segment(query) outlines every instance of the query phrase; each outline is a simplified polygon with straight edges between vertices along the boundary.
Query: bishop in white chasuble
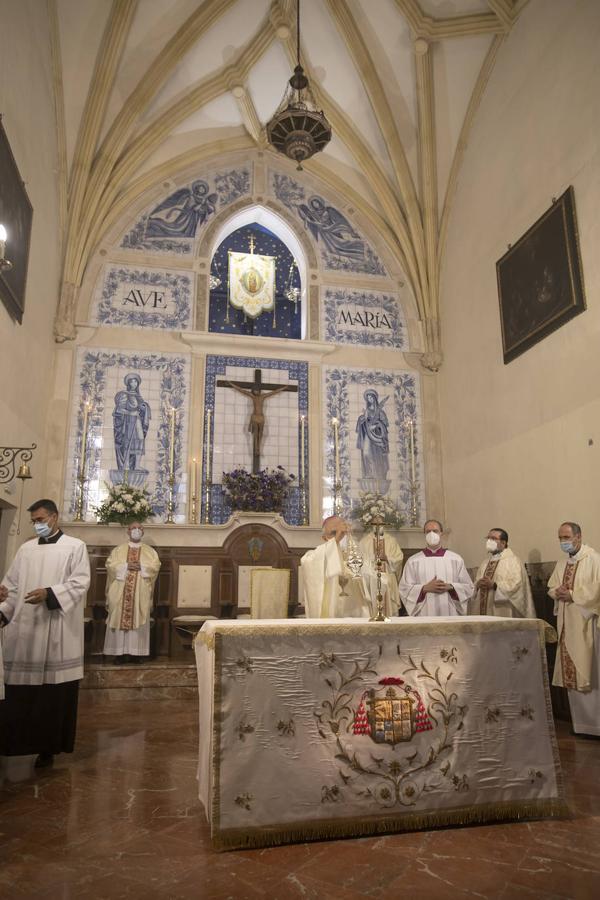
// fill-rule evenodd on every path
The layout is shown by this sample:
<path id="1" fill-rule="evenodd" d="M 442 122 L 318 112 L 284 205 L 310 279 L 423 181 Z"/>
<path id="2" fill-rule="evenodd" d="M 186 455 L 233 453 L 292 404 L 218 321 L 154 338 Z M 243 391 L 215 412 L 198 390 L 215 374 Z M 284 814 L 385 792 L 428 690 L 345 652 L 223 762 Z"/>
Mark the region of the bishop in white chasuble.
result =
<path id="1" fill-rule="evenodd" d="M 114 548 L 106 562 L 107 577 L 106 594 L 108 616 L 103 653 L 109 655 L 140 658 L 149 654 L 150 631 L 150 617 L 154 587 L 161 565 L 159 557 L 155 550 L 142 542 L 144 531 L 141 523 L 135 522 L 128 527 L 129 542 Z"/>
<path id="2" fill-rule="evenodd" d="M 553 680 L 553 684 L 567 688 L 574 732 L 600 736 L 600 642 L 597 631 L 597 621 L 600 614 L 600 554 L 581 542 L 581 532 L 577 523 L 564 523 L 559 530 L 561 549 L 569 555 L 558 562 L 548 582 L 548 592 L 554 601 L 557 618 L 558 644 Z"/>
<path id="3" fill-rule="evenodd" d="M 525 566 L 508 546 L 508 534 L 502 529 L 492 529 L 488 534 L 485 546 L 490 556 L 481 563 L 476 576 L 475 585 L 476 590 L 469 605 L 469 613 L 473 615 L 492 615 L 501 617 L 536 618 L 536 613 L 533 601 L 529 579 Z"/>
<path id="4" fill-rule="evenodd" d="M 436 520 L 431 520 L 425 523 L 424 530 L 427 547 L 407 560 L 399 587 L 400 596 L 409 616 L 449 616 L 466 614 L 468 602 L 472 596 L 474 588 L 462 558 L 454 552 L 441 547 L 442 525 Z"/>
<path id="5" fill-rule="evenodd" d="M 324 542 L 315 549 L 306 553 L 301 560 L 304 589 L 304 604 L 307 618 L 369 617 L 369 605 L 362 578 L 355 579 L 345 563 L 343 553 L 348 531 L 348 523 L 336 516 L 331 516 L 323 522 L 323 534 Z"/>
<path id="6" fill-rule="evenodd" d="M 83 676 L 83 624 L 85 600 L 90 582 L 90 570 L 86 545 L 80 540 L 65 535 L 58 527 L 58 511 L 53 501 L 42 500 L 32 505 L 29 510 L 39 539 L 27 541 L 20 547 L 2 583 L 7 589 L 6 598 L 0 604 L 3 627 L 3 646 L 6 699 L 0 706 L 0 755 L 19 755 L 38 754 L 38 764 L 46 765 L 57 752 L 72 752 L 75 738 L 79 681 Z"/>

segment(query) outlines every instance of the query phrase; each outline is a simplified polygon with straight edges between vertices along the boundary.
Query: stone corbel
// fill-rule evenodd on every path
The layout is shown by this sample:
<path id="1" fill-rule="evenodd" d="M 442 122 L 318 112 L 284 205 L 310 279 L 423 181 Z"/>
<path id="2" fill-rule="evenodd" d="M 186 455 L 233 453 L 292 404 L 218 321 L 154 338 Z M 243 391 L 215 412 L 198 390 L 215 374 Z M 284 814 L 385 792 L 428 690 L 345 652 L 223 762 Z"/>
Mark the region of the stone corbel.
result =
<path id="1" fill-rule="evenodd" d="M 76 311 L 80 286 L 71 282 L 63 281 L 54 326 L 54 335 L 56 343 L 61 343 L 70 340 L 74 340 L 77 335 L 77 330 L 75 324 L 75 313 Z"/>

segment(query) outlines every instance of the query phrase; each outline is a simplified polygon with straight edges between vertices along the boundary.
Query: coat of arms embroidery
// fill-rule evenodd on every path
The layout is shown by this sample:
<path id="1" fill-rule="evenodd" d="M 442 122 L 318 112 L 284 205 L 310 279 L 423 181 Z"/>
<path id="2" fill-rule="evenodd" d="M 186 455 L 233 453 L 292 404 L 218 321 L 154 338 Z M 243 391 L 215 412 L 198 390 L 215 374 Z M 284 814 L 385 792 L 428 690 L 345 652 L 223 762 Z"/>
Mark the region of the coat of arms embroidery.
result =
<path id="1" fill-rule="evenodd" d="M 383 696 L 378 696 L 378 690 L 374 688 L 364 692 L 354 717 L 353 734 L 370 736 L 375 743 L 394 744 L 405 741 L 410 741 L 415 733 L 432 730 L 433 726 L 418 691 L 399 677 L 385 677 L 378 682 L 382 687 L 379 692 L 385 690 Z"/>

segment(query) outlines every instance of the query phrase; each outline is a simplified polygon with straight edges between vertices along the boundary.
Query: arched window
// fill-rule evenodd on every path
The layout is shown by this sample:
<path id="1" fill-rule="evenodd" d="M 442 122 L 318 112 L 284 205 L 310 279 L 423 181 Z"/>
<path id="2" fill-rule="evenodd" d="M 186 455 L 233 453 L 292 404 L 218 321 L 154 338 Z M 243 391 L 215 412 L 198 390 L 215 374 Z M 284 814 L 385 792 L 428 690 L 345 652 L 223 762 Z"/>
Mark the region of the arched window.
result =
<path id="1" fill-rule="evenodd" d="M 256 207 L 233 217 L 217 235 L 211 260 L 209 317 L 208 330 L 212 332 L 296 339 L 302 339 L 305 329 L 305 264 L 300 244 L 286 224 L 268 210 Z M 235 292 L 235 279 L 239 277 L 239 268 L 230 267 L 230 254 L 246 254 L 246 262 L 242 261 L 242 268 L 247 262 L 250 281 L 245 287 L 250 290 L 256 287 L 250 258 L 251 254 L 272 259 L 274 267 L 274 303 L 254 317 L 233 305 L 229 291 Z"/>

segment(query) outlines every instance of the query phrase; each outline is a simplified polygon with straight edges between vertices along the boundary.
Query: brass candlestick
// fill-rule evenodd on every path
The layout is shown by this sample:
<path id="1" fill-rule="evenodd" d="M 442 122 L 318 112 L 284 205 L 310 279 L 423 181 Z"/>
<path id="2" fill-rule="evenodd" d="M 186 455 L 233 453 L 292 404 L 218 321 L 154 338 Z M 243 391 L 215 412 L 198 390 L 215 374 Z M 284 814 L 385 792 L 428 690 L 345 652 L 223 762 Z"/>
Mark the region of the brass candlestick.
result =
<path id="1" fill-rule="evenodd" d="M 81 444 L 81 452 L 80 465 L 77 477 L 78 487 L 78 491 L 74 521 L 84 521 L 84 509 L 86 474 L 87 452 L 88 425 L 89 415 L 91 408 L 91 403 L 86 399 L 83 409 L 83 422 Z"/>
<path id="2" fill-rule="evenodd" d="M 383 565 L 382 552 L 382 546 L 380 528 L 383 523 L 381 519 L 376 519 L 372 522 L 375 529 L 375 559 L 377 578 L 377 610 L 374 615 L 370 617 L 369 622 L 389 622 L 390 618 L 385 616 L 384 607 L 384 601 L 382 593 L 382 569 Z"/>
<path id="3" fill-rule="evenodd" d="M 210 407 L 206 411 L 205 444 L 205 454 L 204 452 L 205 468 L 204 508 L 203 519 L 204 524 L 210 524 L 211 490 L 211 419 L 212 411 Z"/>

